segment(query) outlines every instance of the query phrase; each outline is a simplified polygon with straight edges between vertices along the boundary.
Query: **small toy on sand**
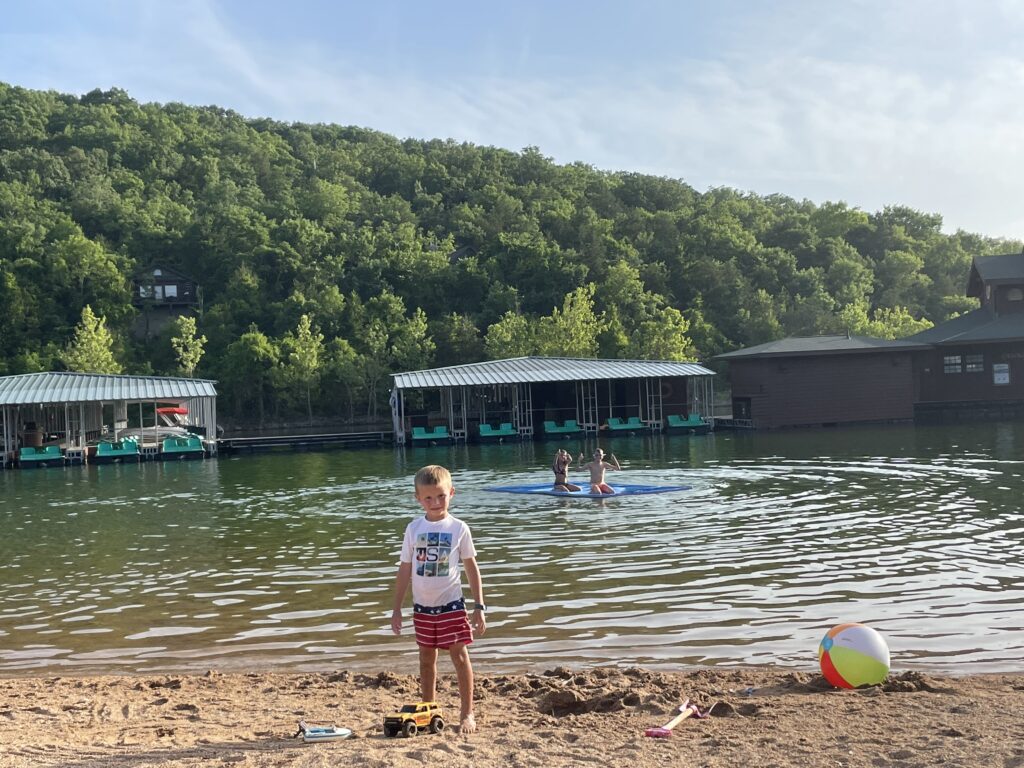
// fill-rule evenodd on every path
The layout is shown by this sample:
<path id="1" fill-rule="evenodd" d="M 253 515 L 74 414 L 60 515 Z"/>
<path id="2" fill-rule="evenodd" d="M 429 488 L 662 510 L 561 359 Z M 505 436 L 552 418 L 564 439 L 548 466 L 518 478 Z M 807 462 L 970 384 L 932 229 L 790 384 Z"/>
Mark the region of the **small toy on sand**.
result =
<path id="1" fill-rule="evenodd" d="M 644 731 L 644 736 L 655 738 L 667 738 L 671 737 L 673 728 L 687 718 L 694 715 L 700 716 L 698 708 L 696 704 L 691 704 L 688 698 L 679 706 L 679 714 L 663 726 L 649 728 Z"/>
<path id="2" fill-rule="evenodd" d="M 338 740 L 351 738 L 353 734 L 352 730 L 345 728 L 339 728 L 335 726 L 321 726 L 311 725 L 303 721 L 299 721 L 298 726 L 298 731 L 294 736 L 301 737 L 306 742 L 317 742 Z"/>
<path id="3" fill-rule="evenodd" d="M 386 737 L 395 737 L 400 733 L 407 738 L 416 736 L 420 730 L 428 730 L 432 733 L 437 734 L 444 730 L 445 724 L 439 705 L 433 702 L 406 703 L 398 712 L 389 714 L 384 719 L 383 729 Z"/>

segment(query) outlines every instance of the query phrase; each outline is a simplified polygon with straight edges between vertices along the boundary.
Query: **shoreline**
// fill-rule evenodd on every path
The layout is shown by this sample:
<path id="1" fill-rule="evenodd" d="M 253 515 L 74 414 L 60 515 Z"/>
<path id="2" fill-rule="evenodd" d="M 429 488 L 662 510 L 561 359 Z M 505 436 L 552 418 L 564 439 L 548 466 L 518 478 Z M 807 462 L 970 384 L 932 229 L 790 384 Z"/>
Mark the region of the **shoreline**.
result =
<path id="1" fill-rule="evenodd" d="M 349 661 L 331 660 L 286 664 L 264 663 L 240 657 L 237 663 L 215 663 L 183 665 L 168 664 L 165 668 L 136 669 L 99 665 L 94 667 L 73 665 L 11 669 L 0 668 L 0 681 L 70 678 L 120 678 L 199 677 L 214 674 L 226 676 L 250 674 L 293 676 L 314 674 L 331 675 L 343 670 L 355 675 L 377 675 L 383 665 L 361 659 Z M 541 675 L 553 669 L 569 668 L 584 674 L 591 670 L 641 669 L 648 672 L 683 675 L 704 672 L 727 674 L 749 670 L 755 671 L 772 670 L 780 674 L 794 673 L 821 676 L 815 658 L 809 657 L 800 663 L 779 662 L 768 664 L 739 662 L 714 664 L 659 662 L 630 662 L 618 663 L 606 660 L 582 663 L 559 658 L 506 662 L 471 656 L 476 677 Z M 908 674 L 950 679 L 983 678 L 997 676 L 1024 677 L 1024 660 L 1011 667 L 992 669 L 993 663 L 970 664 L 930 663 L 926 657 L 909 663 L 902 659 L 890 671 L 890 677 Z M 417 675 L 418 657 L 415 650 L 404 647 L 388 654 L 390 671 L 397 675 Z M 443 657 L 439 662 L 439 675 L 452 673 L 449 662 Z M 224 662 L 222 658 L 208 661 Z"/>
<path id="2" fill-rule="evenodd" d="M 440 760 L 445 766 L 561 766 L 630 764 L 634 768 L 653 768 L 673 764 L 724 768 L 739 765 L 801 766 L 893 766 L 950 765 L 1024 768 L 1024 673 L 984 673 L 952 677 L 913 671 L 895 672 L 883 685 L 850 691 L 833 690 L 814 670 L 755 666 L 661 671 L 632 667 L 551 668 L 538 673 L 496 674 L 478 671 L 476 685 L 477 734 L 463 737 L 451 726 L 441 734 L 389 739 L 380 732 L 384 713 L 419 698 L 416 676 L 385 671 L 285 672 L 207 672 L 203 674 L 50 674 L 0 678 L 0 767 L 70 766 L 96 768 L 154 765 L 182 768 L 203 764 L 297 768 L 332 765 L 411 766 Z M 668 739 L 644 738 L 644 730 L 667 722 L 685 698 L 705 709 L 715 704 L 710 718 L 684 720 Z M 351 728 L 354 739 L 307 745 L 294 737 L 299 720 Z M 453 674 L 442 666 L 437 698 L 453 727 L 459 710 Z"/>

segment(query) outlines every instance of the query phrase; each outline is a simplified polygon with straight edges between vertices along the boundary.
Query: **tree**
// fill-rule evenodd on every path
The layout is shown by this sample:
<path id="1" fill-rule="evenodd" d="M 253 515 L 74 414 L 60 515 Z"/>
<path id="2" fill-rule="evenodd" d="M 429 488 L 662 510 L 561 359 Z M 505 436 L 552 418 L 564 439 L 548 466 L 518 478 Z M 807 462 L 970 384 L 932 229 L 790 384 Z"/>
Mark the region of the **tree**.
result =
<path id="1" fill-rule="evenodd" d="M 870 298 L 873 290 L 873 274 L 870 268 L 864 264 L 862 260 L 848 256 L 844 256 L 837 259 L 828 267 L 825 278 L 826 288 L 840 306 L 865 301 Z"/>
<path id="2" fill-rule="evenodd" d="M 429 325 L 429 332 L 436 345 L 436 354 L 435 365 L 446 366 L 467 362 L 475 362 L 483 358 L 484 348 L 480 333 L 472 319 L 465 315 L 450 313 L 440 317 Z"/>
<path id="3" fill-rule="evenodd" d="M 367 399 L 367 418 L 374 418 L 377 412 L 378 400 L 377 394 L 381 383 L 388 372 L 387 355 L 388 333 L 385 323 L 380 318 L 373 318 L 369 322 L 359 340 L 368 351 L 359 357 L 361 376 Z"/>
<path id="4" fill-rule="evenodd" d="M 620 316 L 620 310 L 618 306 L 613 305 L 604 312 L 604 324 L 598 338 L 599 355 L 604 358 L 617 359 L 630 356 L 628 352 L 630 340 Z"/>
<path id="5" fill-rule="evenodd" d="M 355 408 L 357 397 L 362 394 L 364 382 L 363 377 L 364 363 L 360 355 L 346 339 L 336 338 L 328 342 L 325 353 L 325 376 L 324 389 L 330 391 L 337 385 L 344 389 L 348 403 L 348 417 L 350 421 L 354 419 Z"/>
<path id="6" fill-rule="evenodd" d="M 549 316 L 541 318 L 536 326 L 535 345 L 537 353 L 552 356 L 596 357 L 598 350 L 598 337 L 602 330 L 603 324 L 595 313 L 594 304 L 595 285 L 591 283 L 569 293 L 564 297 L 561 309 L 556 307 Z"/>
<path id="7" fill-rule="evenodd" d="M 0 373 L 53 369 L 86 304 L 109 325 L 116 361 L 136 372 L 173 369 L 171 339 L 133 341 L 125 332 L 136 314 L 129 291 L 131 274 L 156 263 L 198 280 L 205 336 L 201 360 L 181 367 L 218 377 L 236 408 L 293 405 L 308 415 L 319 388 L 343 389 L 336 408 L 376 415 L 385 402 L 387 375 L 397 370 L 543 353 L 686 359 L 696 347 L 704 358 L 740 345 L 790 334 L 814 334 L 847 327 L 900 335 L 924 320 L 937 322 L 978 305 L 963 294 L 973 257 L 1020 252 L 1022 243 L 963 232 L 943 235 L 941 217 L 897 205 L 870 214 L 840 202 L 816 203 L 717 188 L 701 193 L 678 180 L 633 173 L 609 173 L 578 163 L 560 166 L 534 147 L 518 152 L 451 141 L 401 140 L 369 129 L 251 119 L 222 108 L 137 103 L 118 88 L 78 96 L 0 87 Z M 305 375 L 297 329 L 302 315 L 313 318 L 326 346 L 318 365 L 327 376 Z M 199 341 L 178 329 L 176 339 Z"/>
<path id="8" fill-rule="evenodd" d="M 177 318 L 172 325 L 174 335 L 171 338 L 171 345 L 176 357 L 179 369 L 186 377 L 192 377 L 197 366 L 203 355 L 207 339 L 205 335 L 196 337 L 196 318 L 184 315 Z"/>
<path id="9" fill-rule="evenodd" d="M 834 299 L 820 286 L 814 286 L 806 293 L 799 293 L 795 295 L 782 318 L 783 327 L 786 335 L 815 335 L 831 320 L 835 305 Z"/>
<path id="10" fill-rule="evenodd" d="M 70 371 L 110 374 L 119 374 L 123 368 L 116 360 L 112 351 L 113 338 L 105 323 L 105 318 L 95 316 L 90 306 L 86 305 L 82 312 L 81 321 L 75 330 L 73 338 L 65 349 L 61 359 Z"/>
<path id="11" fill-rule="evenodd" d="M 699 301 L 684 313 L 688 323 L 688 336 L 693 342 L 695 349 L 695 355 L 697 359 L 706 360 L 724 351 L 728 348 L 727 340 L 721 332 L 706 320 L 703 310 L 703 305 Z"/>
<path id="12" fill-rule="evenodd" d="M 426 312 L 421 308 L 416 308 L 411 317 L 396 325 L 392 324 L 392 330 L 389 357 L 397 369 L 410 370 L 423 369 L 431 365 L 436 347 L 429 333 Z"/>
<path id="13" fill-rule="evenodd" d="M 324 336 L 313 329 L 309 315 L 302 315 L 295 332 L 287 334 L 282 343 L 286 358 L 284 371 L 286 380 L 305 393 L 307 415 L 309 423 L 312 426 L 312 392 L 317 383 L 321 372 Z"/>
<path id="14" fill-rule="evenodd" d="M 498 321 L 487 328 L 484 341 L 484 349 L 490 359 L 497 359 L 526 356 L 534 353 L 534 330 L 529 320 L 525 317 L 513 311 L 508 311 Z"/>
<path id="15" fill-rule="evenodd" d="M 753 346 L 784 337 L 782 324 L 778 319 L 777 314 L 772 297 L 763 289 L 757 289 L 747 306 L 741 308 L 738 313 L 743 334 L 742 340 L 743 346 Z"/>
<path id="16" fill-rule="evenodd" d="M 272 379 L 272 372 L 277 368 L 280 358 L 279 350 L 270 339 L 252 324 L 248 330 L 227 348 L 225 356 L 225 381 L 234 399 L 236 414 L 240 414 L 243 409 L 251 404 L 251 400 L 255 397 L 257 407 L 260 427 L 264 425 L 267 391 Z"/>
<path id="17" fill-rule="evenodd" d="M 682 361 L 695 359 L 696 349 L 687 335 L 689 324 L 681 312 L 672 307 L 665 307 L 650 319 L 642 322 L 633 333 L 628 350 L 629 356 L 636 359 L 651 360 L 671 360 Z"/>
<path id="18" fill-rule="evenodd" d="M 378 410 L 386 401 L 387 387 L 383 385 L 387 375 L 397 370 L 414 370 L 430 367 L 436 346 L 429 334 L 426 311 L 418 307 L 409 316 L 402 298 L 389 291 L 385 291 L 364 303 L 354 294 L 350 296 L 346 307 L 351 329 L 348 337 L 358 352 L 362 380 L 362 389 L 367 399 L 367 416 L 376 417 Z"/>
<path id="19" fill-rule="evenodd" d="M 906 308 L 902 307 L 887 308 L 883 307 L 875 310 L 872 328 L 873 334 L 881 338 L 892 339 L 904 338 L 933 327 L 933 323 L 926 319 L 915 319 Z"/>
<path id="20" fill-rule="evenodd" d="M 877 309 L 869 319 L 866 303 L 857 303 L 846 306 L 838 313 L 839 329 L 853 334 L 891 340 L 907 337 L 933 326 L 927 319 L 915 319 L 907 309 L 902 307 Z"/>
<path id="21" fill-rule="evenodd" d="M 932 281 L 923 271 L 923 257 L 915 253 L 904 250 L 892 250 L 886 252 L 875 268 L 876 286 L 874 305 L 888 307 L 904 306 L 920 311 L 923 307 L 925 298 L 929 291 Z"/>

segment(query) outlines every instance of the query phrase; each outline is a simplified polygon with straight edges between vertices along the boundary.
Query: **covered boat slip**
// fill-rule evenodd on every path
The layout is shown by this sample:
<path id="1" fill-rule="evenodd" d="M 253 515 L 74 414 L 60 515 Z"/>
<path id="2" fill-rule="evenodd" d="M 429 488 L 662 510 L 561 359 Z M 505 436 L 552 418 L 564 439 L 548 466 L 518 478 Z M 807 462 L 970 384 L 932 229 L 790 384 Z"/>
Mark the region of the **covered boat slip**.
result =
<path id="1" fill-rule="evenodd" d="M 646 361 L 537 357 L 523 357 L 395 374 L 391 398 L 395 443 L 430 444 L 473 441 L 488 442 L 525 439 L 628 435 L 661 431 L 669 427 L 669 417 L 702 421 L 712 427 L 713 371 L 695 363 L 668 361 Z"/>
<path id="2" fill-rule="evenodd" d="M 0 377 L 0 467 L 135 461 L 153 458 L 194 458 L 216 453 L 216 393 L 213 381 L 182 378 L 110 375 L 64 372 L 52 372 Z"/>

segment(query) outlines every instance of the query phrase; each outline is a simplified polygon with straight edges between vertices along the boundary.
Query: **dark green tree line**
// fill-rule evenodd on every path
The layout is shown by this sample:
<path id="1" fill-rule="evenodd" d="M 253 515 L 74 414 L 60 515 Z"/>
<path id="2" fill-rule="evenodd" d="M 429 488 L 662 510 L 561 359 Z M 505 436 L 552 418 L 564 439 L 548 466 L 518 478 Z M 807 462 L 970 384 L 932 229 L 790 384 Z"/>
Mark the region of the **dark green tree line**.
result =
<path id="1" fill-rule="evenodd" d="M 111 333 L 109 366 L 137 373 L 188 373 L 220 380 L 228 413 L 241 416 L 380 418 L 387 401 L 388 375 L 396 371 L 526 354 L 705 360 L 719 352 L 789 335 L 848 331 L 894 338 L 946 319 L 973 306 L 963 295 L 972 256 L 1019 250 L 1020 244 L 963 232 L 943 234 L 941 217 L 894 205 L 872 214 L 838 202 L 815 203 L 718 187 L 701 193 L 680 180 L 554 163 L 533 146 L 517 152 L 443 140 L 401 140 L 368 129 L 250 119 L 222 108 L 138 103 L 119 88 L 76 96 L 0 86 L 0 374 L 64 368 L 85 308 Z M 204 301 L 193 328 L 147 341 L 132 336 L 131 275 L 152 264 L 176 269 L 201 283 Z"/>

